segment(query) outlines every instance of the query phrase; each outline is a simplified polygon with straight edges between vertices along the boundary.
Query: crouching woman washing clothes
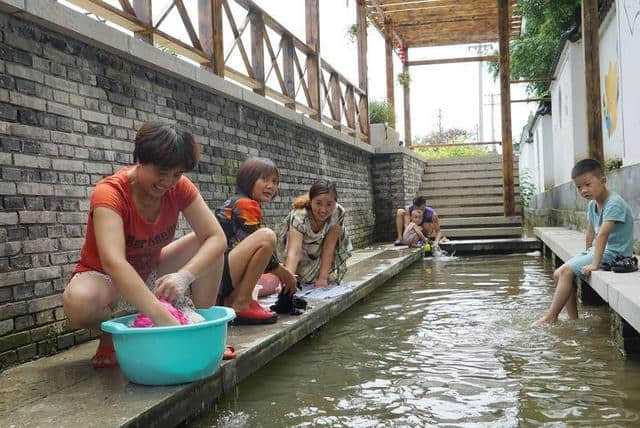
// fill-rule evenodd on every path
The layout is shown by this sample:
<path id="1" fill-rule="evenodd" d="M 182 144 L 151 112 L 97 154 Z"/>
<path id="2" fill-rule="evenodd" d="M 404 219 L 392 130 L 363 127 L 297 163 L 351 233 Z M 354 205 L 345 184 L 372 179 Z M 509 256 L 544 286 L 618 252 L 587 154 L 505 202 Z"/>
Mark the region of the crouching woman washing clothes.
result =
<path id="1" fill-rule="evenodd" d="M 133 156 L 135 165 L 127 166 L 98 182 L 92 193 L 85 241 L 74 273 L 63 294 L 64 309 L 71 326 L 82 328 L 98 328 L 101 322 L 110 318 L 113 308 L 124 299 L 149 316 L 155 325 L 164 326 L 180 324 L 157 297 L 163 297 L 172 302 L 190 287 L 196 308 L 207 308 L 215 304 L 223 269 L 223 256 L 227 241 L 221 227 L 194 185 L 183 173 L 194 169 L 199 159 L 199 149 L 191 135 L 173 125 L 158 123 L 145 123 L 136 134 Z M 95 368 L 115 366 L 117 362 L 110 335 L 103 334 L 92 362 Z M 180 212 L 194 231 L 174 241 L 174 236 Z"/>
<path id="2" fill-rule="evenodd" d="M 345 210 L 341 205 L 337 203 L 338 197 L 335 184 L 326 180 L 319 180 L 312 185 L 308 193 L 296 199 L 293 205 L 293 209 L 282 224 L 278 235 L 278 255 L 284 262 L 288 270 L 295 273 L 303 284 L 312 283 L 317 287 L 324 287 L 328 285 L 341 283 L 347 270 L 346 261 L 351 255 L 352 247 L 350 239 L 344 226 Z"/>

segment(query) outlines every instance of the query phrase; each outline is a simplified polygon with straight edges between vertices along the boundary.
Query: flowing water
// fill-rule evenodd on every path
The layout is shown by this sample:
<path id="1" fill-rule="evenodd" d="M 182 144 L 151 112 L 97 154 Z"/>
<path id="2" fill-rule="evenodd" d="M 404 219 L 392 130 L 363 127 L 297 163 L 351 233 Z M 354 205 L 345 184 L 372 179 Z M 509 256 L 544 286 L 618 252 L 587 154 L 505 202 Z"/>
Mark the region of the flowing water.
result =
<path id="1" fill-rule="evenodd" d="M 352 426 L 358 427 L 403 426 L 640 426 L 640 363 L 621 359 L 609 341 L 609 317 L 607 307 L 580 306 L 580 321 L 562 319 L 555 327 L 532 329 L 528 325 L 547 308 L 553 292 L 550 263 L 535 255 L 442 258 L 416 263 L 311 337 L 291 349 L 239 385 L 234 396 L 228 396 L 207 414 L 192 423 L 194 427 Z"/>

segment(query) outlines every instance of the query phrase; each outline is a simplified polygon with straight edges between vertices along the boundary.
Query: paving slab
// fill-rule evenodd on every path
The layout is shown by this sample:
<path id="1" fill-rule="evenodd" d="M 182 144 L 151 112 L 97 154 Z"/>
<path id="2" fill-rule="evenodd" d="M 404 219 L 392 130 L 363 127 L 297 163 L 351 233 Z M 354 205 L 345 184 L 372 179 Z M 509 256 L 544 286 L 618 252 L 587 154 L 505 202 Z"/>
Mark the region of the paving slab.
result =
<path id="1" fill-rule="evenodd" d="M 96 349 L 96 341 L 89 342 L 53 356 L 40 359 L 5 371 L 0 378 L 0 427 L 36 427 L 40 426 L 71 427 L 110 427 L 115 426 L 148 427 L 173 426 L 201 411 L 226 392 L 232 391 L 236 384 L 262 367 L 274 358 L 344 311 L 405 268 L 421 258 L 421 251 L 382 245 L 355 252 L 349 262 L 350 268 L 344 281 L 352 285 L 353 291 L 331 300 L 308 300 L 311 308 L 299 317 L 281 316 L 277 324 L 266 326 L 230 326 L 228 342 L 235 347 L 238 355 L 236 360 L 226 361 L 214 375 L 201 381 L 178 386 L 154 387 L 131 384 L 118 368 L 95 370 L 91 367 L 90 359 Z"/>

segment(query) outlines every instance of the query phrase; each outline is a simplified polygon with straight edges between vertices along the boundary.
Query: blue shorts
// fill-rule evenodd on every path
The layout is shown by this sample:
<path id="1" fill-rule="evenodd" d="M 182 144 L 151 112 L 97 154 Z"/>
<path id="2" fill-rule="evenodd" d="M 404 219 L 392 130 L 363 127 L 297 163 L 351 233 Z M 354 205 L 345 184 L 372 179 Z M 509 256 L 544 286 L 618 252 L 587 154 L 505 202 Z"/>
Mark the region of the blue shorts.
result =
<path id="1" fill-rule="evenodd" d="M 594 247 L 590 247 L 587 251 L 582 252 L 568 260 L 565 264 L 571 268 L 571 269 L 577 277 L 582 277 L 581 269 L 585 266 L 591 264 L 593 260 L 594 254 Z M 615 254 L 609 251 L 605 250 L 603 254 L 601 262 L 609 262 L 615 258 Z"/>

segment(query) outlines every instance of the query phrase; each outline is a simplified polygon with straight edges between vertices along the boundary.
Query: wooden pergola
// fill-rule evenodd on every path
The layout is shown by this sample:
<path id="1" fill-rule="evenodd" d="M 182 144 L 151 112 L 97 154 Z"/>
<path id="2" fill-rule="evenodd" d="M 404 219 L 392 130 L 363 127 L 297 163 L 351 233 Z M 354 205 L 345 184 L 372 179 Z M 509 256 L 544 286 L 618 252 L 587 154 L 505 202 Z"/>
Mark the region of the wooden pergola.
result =
<path id="1" fill-rule="evenodd" d="M 501 95 L 501 118 L 503 162 L 504 210 L 506 216 L 516 215 L 514 188 L 511 106 L 510 83 L 525 83 L 525 81 L 510 82 L 509 51 L 509 41 L 520 34 L 523 20 L 516 7 L 519 0 L 358 0 L 358 8 L 364 8 L 376 27 L 382 32 L 385 38 L 387 102 L 394 106 L 394 76 L 392 56 L 394 49 L 399 54 L 403 63 L 403 72 L 408 73 L 409 67 L 426 65 L 494 60 L 498 59 Z M 597 0 L 583 0 L 582 16 L 585 54 L 585 71 L 587 91 L 587 112 L 590 155 L 602 161 L 602 141 L 600 107 L 598 48 L 598 25 Z M 438 59 L 434 60 L 409 60 L 409 48 L 482 43 L 498 42 L 498 57 L 488 56 Z M 409 145 L 411 141 L 410 98 L 409 84 L 404 84 L 404 116 L 405 140 Z M 514 100 L 519 102 L 532 100 Z"/>

